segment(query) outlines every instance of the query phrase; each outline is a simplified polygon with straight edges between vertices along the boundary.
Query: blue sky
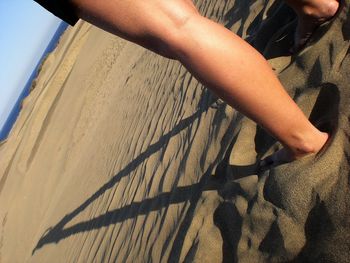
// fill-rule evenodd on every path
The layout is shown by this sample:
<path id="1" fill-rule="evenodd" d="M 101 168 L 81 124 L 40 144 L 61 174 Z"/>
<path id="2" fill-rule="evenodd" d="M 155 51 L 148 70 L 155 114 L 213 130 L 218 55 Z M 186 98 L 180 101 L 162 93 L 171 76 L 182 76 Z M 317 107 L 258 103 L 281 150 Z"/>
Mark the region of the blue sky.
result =
<path id="1" fill-rule="evenodd" d="M 59 25 L 61 21 L 32 0 L 0 0 L 0 129 L 2 127 L 31 74 Z"/>

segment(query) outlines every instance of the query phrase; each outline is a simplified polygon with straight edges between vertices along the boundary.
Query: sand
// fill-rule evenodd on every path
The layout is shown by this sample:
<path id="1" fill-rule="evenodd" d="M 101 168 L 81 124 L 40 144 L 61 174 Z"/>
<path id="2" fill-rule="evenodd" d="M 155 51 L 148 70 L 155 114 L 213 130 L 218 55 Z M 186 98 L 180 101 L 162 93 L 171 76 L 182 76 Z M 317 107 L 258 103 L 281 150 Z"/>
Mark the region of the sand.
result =
<path id="1" fill-rule="evenodd" d="M 349 47 L 350 29 L 349 0 L 344 1 L 342 10 L 333 21 L 319 28 L 306 48 L 292 56 L 288 53 L 296 24 L 294 14 L 281 1 L 219 1 L 195 1 L 201 13 L 221 23 L 252 43 L 268 59 L 291 96 L 316 125 L 332 133 L 332 138 L 322 154 L 266 170 L 258 169 L 259 160 L 281 146 L 252 122 L 228 106 L 195 80 L 179 63 L 161 57 L 100 30 L 82 21 L 65 32 L 57 48 L 46 60 L 30 95 L 25 99 L 21 113 L 7 140 L 0 145 L 0 263 L 25 262 L 316 262 L 350 262 L 349 144 L 350 132 Z"/>

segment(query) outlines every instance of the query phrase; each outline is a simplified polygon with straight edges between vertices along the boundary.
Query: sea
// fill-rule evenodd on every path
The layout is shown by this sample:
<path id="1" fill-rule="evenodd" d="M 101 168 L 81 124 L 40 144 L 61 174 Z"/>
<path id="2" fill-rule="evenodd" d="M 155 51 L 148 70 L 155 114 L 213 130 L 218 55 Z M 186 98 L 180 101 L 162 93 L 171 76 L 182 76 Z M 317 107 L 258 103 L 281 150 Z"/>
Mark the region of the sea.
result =
<path id="1" fill-rule="evenodd" d="M 42 55 L 40 59 L 25 85 L 23 90 L 16 102 L 7 119 L 4 125 L 0 131 L 0 141 L 5 140 L 10 132 L 20 112 L 22 102 L 29 94 L 32 83 L 37 76 L 39 68 L 43 60 L 50 53 L 54 50 L 57 45 L 60 38 L 69 25 L 62 21 L 55 33 Z"/>

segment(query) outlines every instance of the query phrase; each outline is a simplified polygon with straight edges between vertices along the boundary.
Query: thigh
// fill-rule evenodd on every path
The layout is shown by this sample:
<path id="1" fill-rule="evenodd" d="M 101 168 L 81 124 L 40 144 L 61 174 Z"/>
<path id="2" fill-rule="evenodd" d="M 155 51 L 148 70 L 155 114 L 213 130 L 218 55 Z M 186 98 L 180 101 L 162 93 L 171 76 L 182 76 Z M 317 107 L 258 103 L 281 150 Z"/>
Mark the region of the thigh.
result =
<path id="1" fill-rule="evenodd" d="M 107 31 L 124 38 L 140 44 L 148 38 L 165 38 L 171 33 L 172 29 L 181 26 L 192 14 L 198 14 L 196 9 L 191 0 L 98 0 L 72 0 L 77 8 L 77 12 L 79 17 Z"/>

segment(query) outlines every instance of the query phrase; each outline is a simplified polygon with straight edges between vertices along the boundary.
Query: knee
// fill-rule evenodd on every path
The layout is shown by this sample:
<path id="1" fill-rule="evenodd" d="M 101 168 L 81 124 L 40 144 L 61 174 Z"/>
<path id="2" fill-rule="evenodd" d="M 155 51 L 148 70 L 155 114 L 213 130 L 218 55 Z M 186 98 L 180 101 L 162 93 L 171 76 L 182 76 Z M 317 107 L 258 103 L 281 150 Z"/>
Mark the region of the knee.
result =
<path id="1" fill-rule="evenodd" d="M 188 30 L 188 24 L 194 19 L 200 15 L 193 5 L 193 9 L 191 6 L 184 6 L 180 5 L 178 6 L 170 6 L 164 11 L 164 15 L 161 19 L 157 18 L 157 20 L 160 24 L 156 28 L 156 30 L 150 29 L 151 33 L 146 41 L 146 47 L 165 57 L 173 59 L 177 59 L 179 53 L 184 45 L 185 38 L 192 33 Z"/>

